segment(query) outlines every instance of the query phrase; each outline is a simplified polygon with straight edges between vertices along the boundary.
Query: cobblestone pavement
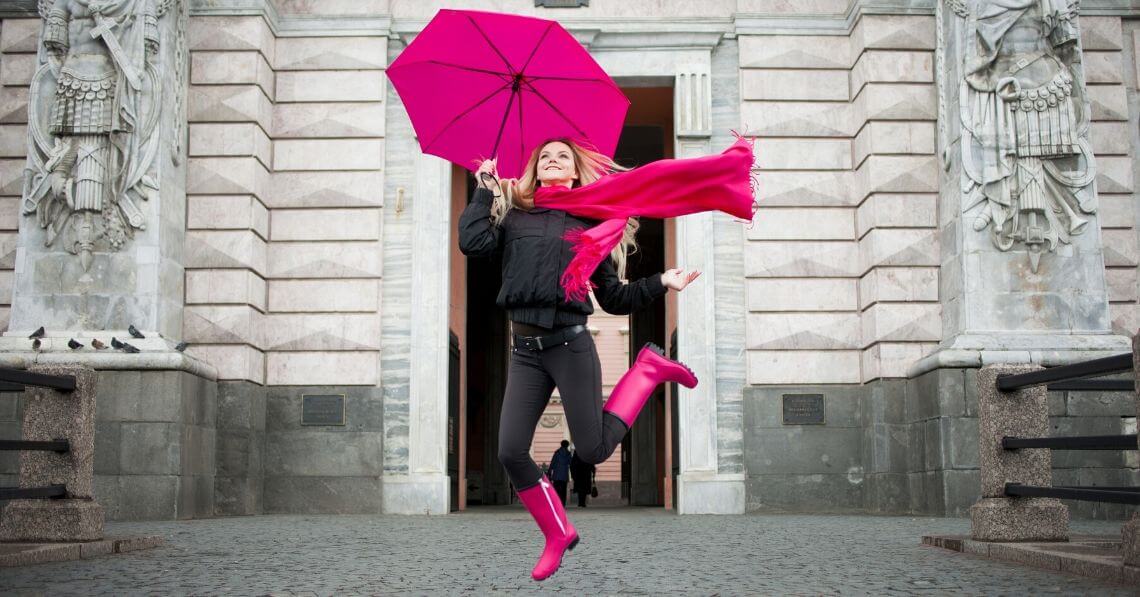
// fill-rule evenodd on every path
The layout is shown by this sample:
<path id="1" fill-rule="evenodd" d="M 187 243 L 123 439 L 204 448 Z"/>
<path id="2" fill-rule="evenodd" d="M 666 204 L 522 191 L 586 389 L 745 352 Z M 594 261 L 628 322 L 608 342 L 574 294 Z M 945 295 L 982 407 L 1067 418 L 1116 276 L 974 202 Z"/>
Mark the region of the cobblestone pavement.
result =
<path id="1" fill-rule="evenodd" d="M 107 524 L 109 535 L 158 534 L 167 538 L 166 547 L 93 559 L 0 570 L 0 593 L 7 595 L 151 594 L 320 595 L 334 594 L 574 592 L 584 594 L 933 594 L 1136 594 L 1125 587 L 983 559 L 919 545 L 923 533 L 968 533 L 968 520 L 900 517 L 768 515 L 678 517 L 655 509 L 609 509 L 569 510 L 583 540 L 554 577 L 540 584 L 530 580 L 529 571 L 541 548 L 539 533 L 523 509 L 487 508 L 443 517 L 351 516 L 267 516 L 167 522 Z M 1118 534 L 1120 523 L 1074 522 L 1074 533 Z"/>

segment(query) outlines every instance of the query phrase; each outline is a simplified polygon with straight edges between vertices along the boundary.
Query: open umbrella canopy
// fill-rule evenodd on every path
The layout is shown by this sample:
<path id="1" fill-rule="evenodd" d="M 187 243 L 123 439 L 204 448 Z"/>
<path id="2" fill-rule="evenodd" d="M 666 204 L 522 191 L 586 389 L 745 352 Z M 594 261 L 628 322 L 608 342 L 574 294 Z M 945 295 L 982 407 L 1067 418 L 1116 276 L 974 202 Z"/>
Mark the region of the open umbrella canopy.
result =
<path id="1" fill-rule="evenodd" d="M 408 113 L 423 152 L 436 155 L 473 171 L 482 159 L 497 158 L 500 177 L 519 177 L 531 150 L 547 138 L 570 137 L 612 157 L 629 104 L 628 98 L 576 40 L 555 21 L 496 13 L 445 9 L 440 11 L 408 47 L 390 65 L 387 72 Z"/>

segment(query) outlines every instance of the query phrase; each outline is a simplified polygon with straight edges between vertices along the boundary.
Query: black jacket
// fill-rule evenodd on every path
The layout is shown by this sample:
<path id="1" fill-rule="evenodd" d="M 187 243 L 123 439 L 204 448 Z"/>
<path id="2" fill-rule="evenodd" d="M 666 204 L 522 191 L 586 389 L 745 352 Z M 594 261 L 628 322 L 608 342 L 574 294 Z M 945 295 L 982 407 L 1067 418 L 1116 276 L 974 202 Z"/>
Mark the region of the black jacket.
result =
<path id="1" fill-rule="evenodd" d="M 566 302 L 563 290 L 559 283 L 560 276 L 573 256 L 571 244 L 561 238 L 569 230 L 592 227 L 596 222 L 574 216 L 563 211 L 536 207 L 530 210 L 510 209 L 499 227 L 494 226 L 490 221 L 491 192 L 479 187 L 459 219 L 458 239 L 461 251 L 468 256 L 489 256 L 502 251 L 502 285 L 496 301 L 500 307 L 507 309 L 511 321 L 552 328 L 585 323 L 593 308 L 589 300 Z M 661 283 L 660 275 L 654 275 L 626 284 L 619 279 L 612 261 L 607 258 L 602 261 L 590 278 L 595 285 L 594 294 L 603 311 L 617 315 L 628 314 L 664 295 L 667 290 Z"/>

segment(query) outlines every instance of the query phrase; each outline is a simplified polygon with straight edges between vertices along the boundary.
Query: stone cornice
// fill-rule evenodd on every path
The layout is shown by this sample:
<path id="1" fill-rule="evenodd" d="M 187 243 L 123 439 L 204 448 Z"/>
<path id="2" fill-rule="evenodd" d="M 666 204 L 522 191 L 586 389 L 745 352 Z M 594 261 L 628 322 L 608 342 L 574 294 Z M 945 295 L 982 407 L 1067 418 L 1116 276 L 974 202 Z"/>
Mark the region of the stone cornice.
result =
<path id="1" fill-rule="evenodd" d="M 38 17 L 37 0 L 0 0 L 0 18 L 25 17 Z"/>
<path id="2" fill-rule="evenodd" d="M 388 36 L 391 20 L 390 14 L 368 14 L 339 16 L 280 14 L 270 0 L 188 0 L 191 4 L 191 16 L 259 16 L 264 18 L 273 32 L 278 37 L 305 36 Z M 0 0 L 0 18 L 17 18 L 38 17 L 37 0 Z"/>
<path id="3" fill-rule="evenodd" d="M 645 49 L 654 50 L 677 49 L 711 49 L 718 45 L 722 39 L 732 35 L 730 23 L 726 22 L 726 31 L 640 31 L 600 30 L 585 44 L 590 50 Z M 572 28 L 570 31 L 578 38 L 580 30 Z"/>
<path id="4" fill-rule="evenodd" d="M 683 35 L 720 32 L 729 37 L 738 34 L 847 34 L 863 14 L 912 15 L 933 15 L 936 0 L 856 0 L 846 13 L 820 14 L 739 13 L 703 19 L 675 19 L 660 17 L 610 19 L 605 17 L 585 18 L 565 18 L 558 20 L 591 48 L 598 34 L 604 34 L 601 47 L 627 47 L 641 41 L 649 42 L 640 47 L 688 47 L 695 42 Z M 407 41 L 427 23 L 424 19 L 401 19 L 390 14 L 369 14 L 338 16 L 281 15 L 270 0 L 190 0 L 192 15 L 251 15 L 264 17 L 277 36 L 318 35 L 395 35 Z M 1140 8 L 1134 0 L 1082 0 L 1081 15 L 1140 17 Z M 0 18 L 38 17 L 35 0 L 0 0 Z M 660 32 L 682 36 L 661 38 Z M 644 35 L 638 41 L 637 33 L 654 35 Z"/>
<path id="5" fill-rule="evenodd" d="M 388 36 L 391 23 L 391 16 L 383 14 L 367 14 L 336 16 L 320 15 L 314 16 L 279 13 L 270 0 L 191 0 L 191 16 L 227 16 L 242 15 L 263 17 L 277 37 L 308 36 Z"/>
<path id="6" fill-rule="evenodd" d="M 581 43 L 592 50 L 612 50 L 632 48 L 647 49 L 710 49 L 719 44 L 720 40 L 733 34 L 733 23 L 731 17 L 693 19 L 649 18 L 562 18 L 557 21 Z M 391 22 L 392 36 L 408 44 L 428 22 L 424 19 L 396 19 Z"/>
<path id="7" fill-rule="evenodd" d="M 936 2 L 945 0 L 856 0 L 845 13 L 817 14 L 741 13 L 734 14 L 735 34 L 844 35 L 850 34 L 855 25 L 863 15 L 933 15 Z M 1080 10 L 1082 16 L 1110 16 L 1133 17 L 1140 16 L 1140 6 L 1134 0 L 1082 0 Z"/>
<path id="8" fill-rule="evenodd" d="M 862 15 L 933 15 L 936 0 L 864 0 L 854 2 L 846 13 L 818 14 L 814 15 L 802 14 L 786 15 L 767 13 L 739 13 L 735 14 L 736 34 L 846 35 L 850 33 Z"/>
<path id="9" fill-rule="evenodd" d="M 1082 0 L 1080 7 L 1080 14 L 1088 16 L 1111 16 L 1136 17 L 1140 16 L 1140 7 L 1135 0 Z"/>

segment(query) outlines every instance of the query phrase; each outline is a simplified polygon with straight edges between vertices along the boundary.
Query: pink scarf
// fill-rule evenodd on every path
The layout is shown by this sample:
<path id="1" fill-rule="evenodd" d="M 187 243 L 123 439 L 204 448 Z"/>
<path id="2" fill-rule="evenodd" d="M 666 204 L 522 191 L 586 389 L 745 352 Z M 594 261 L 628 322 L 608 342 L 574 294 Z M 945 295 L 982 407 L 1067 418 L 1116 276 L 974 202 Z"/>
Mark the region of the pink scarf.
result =
<path id="1" fill-rule="evenodd" d="M 705 211 L 718 210 L 742 219 L 751 220 L 755 211 L 751 172 L 754 161 L 752 142 L 740 136 L 735 143 L 719 155 L 682 159 L 663 159 L 629 171 L 610 174 L 586 186 L 570 189 L 563 187 L 541 187 L 535 190 L 535 206 L 562 210 L 577 216 L 605 220 L 594 228 L 570 230 L 563 238 L 573 244 L 574 256 L 559 280 L 568 300 L 583 300 L 593 287 L 590 276 L 621 240 L 627 218 L 637 216 L 656 218 L 675 217 Z"/>

